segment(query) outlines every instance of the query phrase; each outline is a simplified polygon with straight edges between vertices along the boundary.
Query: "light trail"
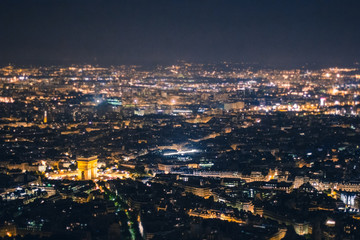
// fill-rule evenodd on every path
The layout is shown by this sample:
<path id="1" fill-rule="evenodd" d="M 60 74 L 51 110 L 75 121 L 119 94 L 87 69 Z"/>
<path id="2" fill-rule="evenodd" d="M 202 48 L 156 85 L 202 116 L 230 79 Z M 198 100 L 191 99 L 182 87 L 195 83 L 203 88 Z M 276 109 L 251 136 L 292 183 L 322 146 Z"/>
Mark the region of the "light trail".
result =
<path id="1" fill-rule="evenodd" d="M 169 153 L 165 153 L 162 155 L 167 156 L 177 155 L 188 154 L 193 153 L 200 152 L 200 151 L 196 149 L 192 149 L 192 150 L 181 151 Z"/>

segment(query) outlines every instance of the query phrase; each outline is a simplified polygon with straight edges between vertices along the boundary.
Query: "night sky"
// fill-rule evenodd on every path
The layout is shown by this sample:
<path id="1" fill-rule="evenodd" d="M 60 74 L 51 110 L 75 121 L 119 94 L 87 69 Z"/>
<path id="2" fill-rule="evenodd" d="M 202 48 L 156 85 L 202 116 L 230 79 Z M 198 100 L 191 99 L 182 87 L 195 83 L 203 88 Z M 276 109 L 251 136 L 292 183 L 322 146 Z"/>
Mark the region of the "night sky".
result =
<path id="1" fill-rule="evenodd" d="M 334 0 L 289 0 L 279 1 L 269 0 L 259 1 L 224 0 L 220 1 L 206 0 L 166 0 L 162 1 L 140 0 L 122 1 L 118 0 L 0 0 L 0 65 L 9 64 L 59 64 L 88 63 L 104 65 L 131 64 L 148 64 L 157 63 L 170 64 L 179 60 L 202 62 L 219 62 L 223 61 L 244 62 L 253 62 L 281 67 L 286 66 L 301 66 L 306 63 L 312 63 L 331 66 L 340 66 L 349 65 L 360 60 L 360 1 Z"/>

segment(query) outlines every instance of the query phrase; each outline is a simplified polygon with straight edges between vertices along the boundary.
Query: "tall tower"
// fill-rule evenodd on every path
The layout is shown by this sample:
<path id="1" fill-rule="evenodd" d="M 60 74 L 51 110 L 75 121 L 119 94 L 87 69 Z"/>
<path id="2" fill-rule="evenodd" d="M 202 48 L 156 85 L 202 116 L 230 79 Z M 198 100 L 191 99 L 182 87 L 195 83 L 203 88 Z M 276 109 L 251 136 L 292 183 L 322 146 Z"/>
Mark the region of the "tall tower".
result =
<path id="1" fill-rule="evenodd" d="M 98 160 L 97 156 L 93 156 L 89 157 L 79 157 L 77 158 L 78 170 L 78 178 L 81 180 L 88 180 L 95 179 L 97 176 L 97 164 Z"/>
<path id="2" fill-rule="evenodd" d="M 44 111 L 44 114 L 43 123 L 47 123 L 47 111 Z"/>

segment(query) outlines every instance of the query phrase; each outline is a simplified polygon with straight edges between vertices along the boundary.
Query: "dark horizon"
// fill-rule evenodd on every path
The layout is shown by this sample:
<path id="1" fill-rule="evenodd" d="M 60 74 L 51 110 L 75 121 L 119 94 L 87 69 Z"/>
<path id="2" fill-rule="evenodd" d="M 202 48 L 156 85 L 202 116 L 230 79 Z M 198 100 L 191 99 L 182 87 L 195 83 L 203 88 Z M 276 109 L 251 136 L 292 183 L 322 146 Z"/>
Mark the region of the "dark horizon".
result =
<path id="1" fill-rule="evenodd" d="M 332 64 L 307 63 L 303 64 L 290 64 L 278 65 L 264 64 L 253 62 L 232 62 L 228 61 L 218 62 L 191 61 L 179 60 L 168 61 L 158 62 L 147 62 L 141 61 L 122 63 L 115 64 L 107 63 L 101 63 L 94 61 L 82 61 L 77 62 L 71 61 L 45 61 L 39 61 L 36 63 L 31 63 L 15 61 L 6 63 L 0 63 L 0 68 L 11 66 L 15 68 L 27 68 L 50 67 L 62 67 L 83 66 L 90 65 L 96 67 L 102 67 L 107 68 L 111 67 L 128 66 L 134 66 L 149 70 L 153 69 L 157 67 L 162 67 L 174 65 L 178 65 L 182 63 L 200 64 L 209 65 L 220 66 L 224 64 L 230 64 L 233 66 L 239 66 L 243 69 L 249 68 L 256 69 L 260 69 L 289 70 L 293 69 L 314 70 L 333 68 L 359 68 L 360 63 L 356 62 L 354 63 L 338 65 Z"/>
<path id="2" fill-rule="evenodd" d="M 136 64 L 140 65 L 159 64 L 172 64 L 179 60 L 207 63 L 232 62 L 243 62 L 275 67 L 301 67 L 305 65 L 322 67 L 351 66 L 360 61 L 360 30 L 360 17 L 357 12 L 360 7 L 360 1 L 276 1 L 272 0 L 264 1 L 201 1 L 145 1 L 141 0 L 125 1 L 108 1 L 84 0 L 68 1 L 21 0 L 15 1 L 3 0 L 0 4 L 0 26 L 2 30 L 0 37 L 0 65 L 66 65 L 77 64 L 120 65 Z"/>

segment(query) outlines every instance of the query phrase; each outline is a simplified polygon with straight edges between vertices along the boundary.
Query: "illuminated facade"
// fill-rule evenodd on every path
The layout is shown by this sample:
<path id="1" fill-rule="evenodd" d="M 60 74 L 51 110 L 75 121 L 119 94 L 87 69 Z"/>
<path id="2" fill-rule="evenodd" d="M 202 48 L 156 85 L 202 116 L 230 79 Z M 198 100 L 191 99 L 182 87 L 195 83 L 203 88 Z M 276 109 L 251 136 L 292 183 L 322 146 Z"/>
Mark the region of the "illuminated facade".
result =
<path id="1" fill-rule="evenodd" d="M 47 111 L 44 112 L 44 117 L 43 122 L 46 123 L 47 123 Z"/>
<path id="2" fill-rule="evenodd" d="M 86 180 L 95 179 L 97 176 L 97 164 L 98 160 L 97 156 L 93 156 L 89 157 L 81 157 L 77 158 L 78 170 L 78 178 L 81 180 Z"/>

